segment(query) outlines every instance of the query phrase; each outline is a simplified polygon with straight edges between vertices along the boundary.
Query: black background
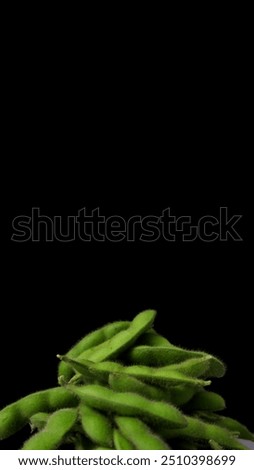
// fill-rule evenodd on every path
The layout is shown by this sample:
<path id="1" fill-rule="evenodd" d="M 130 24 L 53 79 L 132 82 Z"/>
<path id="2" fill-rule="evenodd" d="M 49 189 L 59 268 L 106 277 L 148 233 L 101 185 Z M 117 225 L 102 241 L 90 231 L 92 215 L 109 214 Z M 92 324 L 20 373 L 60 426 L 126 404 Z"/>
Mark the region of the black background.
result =
<path id="1" fill-rule="evenodd" d="M 21 49 L 17 41 L 13 49 L 15 70 L 10 73 L 10 132 L 8 158 L 11 164 L 7 176 L 6 190 L 8 203 L 7 232 L 3 262 L 3 275 L 1 365 L 2 372 L 1 407 L 29 393 L 56 385 L 57 353 L 63 353 L 82 336 L 105 323 L 119 319 L 132 319 L 141 309 L 154 308 L 158 311 L 155 327 L 176 344 L 190 348 L 204 349 L 222 358 L 229 367 L 224 379 L 214 380 L 213 389 L 223 394 L 227 403 L 227 413 L 253 428 L 252 390 L 248 382 L 252 365 L 251 299 L 249 274 L 250 258 L 250 221 L 247 173 L 242 160 L 246 153 L 248 124 L 243 117 L 244 90 L 235 75 L 236 48 L 227 51 L 227 58 L 212 53 L 215 44 L 190 51 L 186 42 L 170 67 L 168 56 L 149 53 L 127 59 L 126 52 L 107 54 L 100 42 L 96 57 L 97 68 L 82 64 L 79 55 L 58 47 L 57 53 L 43 54 L 46 42 L 33 48 L 28 40 L 29 47 Z M 44 215 L 76 215 L 79 209 L 100 207 L 102 214 L 129 217 L 133 215 L 158 215 L 168 206 L 176 216 L 191 215 L 196 220 L 206 214 L 218 216 L 220 206 L 228 206 L 230 214 L 243 214 L 238 227 L 244 241 L 207 243 L 197 240 L 191 243 L 158 241 L 153 243 L 127 242 L 16 243 L 11 240 L 13 217 L 22 214 L 30 216 L 32 207 L 39 207 Z M 17 447 L 29 431 L 1 443 L 3 449 Z M 240 54 L 236 62 L 244 73 Z"/>

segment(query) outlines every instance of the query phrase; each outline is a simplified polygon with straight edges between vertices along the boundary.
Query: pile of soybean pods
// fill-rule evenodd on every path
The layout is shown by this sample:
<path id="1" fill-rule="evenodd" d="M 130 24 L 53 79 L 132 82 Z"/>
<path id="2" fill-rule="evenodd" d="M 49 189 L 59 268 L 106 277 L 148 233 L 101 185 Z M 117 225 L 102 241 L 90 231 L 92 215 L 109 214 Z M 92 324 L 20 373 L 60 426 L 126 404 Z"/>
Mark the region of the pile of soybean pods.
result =
<path id="1" fill-rule="evenodd" d="M 188 350 L 175 346 L 153 329 L 156 310 L 147 310 L 138 314 L 132 322 L 120 321 L 108 324 L 84 337 L 65 355 L 59 356 L 58 387 L 31 394 L 6 407 L 0 411 L 0 439 L 4 439 L 12 435 L 29 423 L 31 427 L 31 436 L 23 445 L 23 450 L 42 450 L 71 448 L 79 450 L 86 449 L 109 449 L 126 450 L 130 449 L 155 450 L 180 449 L 246 449 L 237 438 L 254 440 L 254 436 L 246 427 L 235 420 L 218 413 L 225 408 L 224 399 L 216 393 L 206 390 L 211 383 L 210 378 L 224 376 L 225 366 L 219 359 L 205 352 Z"/>

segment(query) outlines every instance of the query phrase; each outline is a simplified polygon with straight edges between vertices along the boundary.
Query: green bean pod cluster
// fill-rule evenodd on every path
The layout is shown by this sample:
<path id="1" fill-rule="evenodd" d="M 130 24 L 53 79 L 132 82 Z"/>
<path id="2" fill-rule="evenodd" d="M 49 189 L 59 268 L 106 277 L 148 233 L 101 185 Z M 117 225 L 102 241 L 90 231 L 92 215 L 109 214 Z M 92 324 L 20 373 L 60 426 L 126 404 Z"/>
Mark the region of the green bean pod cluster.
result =
<path id="1" fill-rule="evenodd" d="M 85 336 L 66 353 L 57 356 L 60 360 L 58 371 L 58 387 L 31 394 L 0 410 L 0 439 L 5 439 L 14 434 L 27 425 L 30 425 L 31 435 L 23 445 L 23 450 L 77 449 L 156 450 L 179 449 L 230 449 L 242 450 L 246 448 L 238 438 L 254 441 L 254 436 L 245 426 L 234 419 L 221 414 L 226 407 L 225 400 L 218 394 L 207 389 L 212 383 L 211 379 L 223 377 L 226 371 L 224 363 L 219 359 L 206 352 L 188 350 L 173 344 L 153 328 L 156 311 L 147 310 L 140 313 L 131 321 L 120 321 L 108 324 Z"/>

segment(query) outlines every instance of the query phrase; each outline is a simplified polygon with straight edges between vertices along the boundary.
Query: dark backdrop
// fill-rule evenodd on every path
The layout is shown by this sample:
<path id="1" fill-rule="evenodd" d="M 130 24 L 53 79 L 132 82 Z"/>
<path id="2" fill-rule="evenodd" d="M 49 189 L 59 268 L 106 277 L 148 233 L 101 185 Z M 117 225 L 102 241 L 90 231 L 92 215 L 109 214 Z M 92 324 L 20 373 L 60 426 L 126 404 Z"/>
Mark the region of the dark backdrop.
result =
<path id="1" fill-rule="evenodd" d="M 26 394 L 56 385 L 57 353 L 64 353 L 76 340 L 104 323 L 119 319 L 130 319 L 142 309 L 157 308 L 156 329 L 174 342 L 185 347 L 204 349 L 222 358 L 228 366 L 227 376 L 220 380 L 214 380 L 214 388 L 223 394 L 227 402 L 227 413 L 253 427 L 252 389 L 249 383 L 253 356 L 251 318 L 250 256 L 251 252 L 248 172 L 244 160 L 248 152 L 247 136 L 249 125 L 244 106 L 248 99 L 246 88 L 236 71 L 240 69 L 242 78 L 247 76 L 242 55 L 234 45 L 223 53 L 221 43 L 206 44 L 203 50 L 200 40 L 189 50 L 189 40 L 183 44 L 180 55 L 175 50 L 143 49 L 135 61 L 123 50 L 119 53 L 103 49 L 105 43 L 100 43 L 95 55 L 87 48 L 86 64 L 75 48 L 60 47 L 56 51 L 47 45 L 45 39 L 35 45 L 29 38 L 23 46 L 20 38 L 13 46 L 8 81 L 10 90 L 6 120 L 8 124 L 8 170 L 4 177 L 4 205 L 7 209 L 7 230 L 2 261 L 2 315 L 0 348 L 1 366 L 1 407 Z M 243 214 L 239 227 L 243 241 L 206 243 L 198 240 L 191 243 L 158 241 L 153 243 L 86 243 L 82 242 L 60 243 L 14 243 L 11 239 L 13 218 L 21 214 L 30 215 L 32 207 L 39 207 L 44 215 L 74 215 L 84 206 L 91 209 L 98 207 L 107 215 L 119 214 L 123 217 L 139 214 L 158 216 L 164 208 L 170 207 L 175 215 L 190 215 L 197 218 L 207 214 L 218 216 L 219 206 L 228 206 L 230 214 Z M 19 446 L 28 429 L 23 434 L 0 444 L 4 448 Z"/>

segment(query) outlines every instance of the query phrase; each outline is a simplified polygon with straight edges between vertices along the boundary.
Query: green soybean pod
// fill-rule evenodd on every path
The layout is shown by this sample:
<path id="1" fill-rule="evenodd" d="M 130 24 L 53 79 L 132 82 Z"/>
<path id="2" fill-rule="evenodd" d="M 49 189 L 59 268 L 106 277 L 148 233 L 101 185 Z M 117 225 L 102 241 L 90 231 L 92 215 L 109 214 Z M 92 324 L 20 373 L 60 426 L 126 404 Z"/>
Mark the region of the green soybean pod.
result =
<path id="1" fill-rule="evenodd" d="M 83 338 L 70 349 L 65 355 L 72 359 L 76 358 L 83 352 L 104 342 L 121 331 L 125 330 L 129 327 L 130 323 L 129 321 L 118 321 L 116 322 L 110 323 L 90 333 Z M 60 362 L 58 369 L 58 375 L 61 376 L 63 375 L 67 381 L 73 375 L 71 367 L 66 363 Z"/>
<path id="2" fill-rule="evenodd" d="M 50 416 L 50 413 L 43 412 L 39 412 L 31 416 L 29 421 L 31 428 L 31 430 L 32 432 L 37 429 L 39 431 L 44 428 Z"/>
<path id="3" fill-rule="evenodd" d="M 131 346 L 137 339 L 140 335 L 150 328 L 154 321 L 157 312 L 154 310 L 147 310 L 138 314 L 132 321 L 127 329 L 118 333 L 110 339 L 99 345 L 95 347 L 93 351 L 86 351 L 82 354 L 77 357 L 77 360 L 82 361 L 82 359 L 88 359 L 94 362 L 98 362 L 105 361 L 109 359 L 114 359 L 121 353 Z"/>
<path id="4" fill-rule="evenodd" d="M 121 364 L 116 362 L 110 361 L 103 361 L 105 362 L 96 363 L 92 363 L 91 367 L 90 365 L 90 370 L 97 379 L 98 380 L 104 382 L 108 382 L 109 375 L 112 373 L 117 373 L 121 372 L 124 368 L 125 367 Z"/>
<path id="5" fill-rule="evenodd" d="M 188 424 L 185 428 L 179 429 L 172 429 L 160 428 L 162 435 L 168 439 L 183 438 L 195 439 L 202 440 L 208 442 L 211 440 L 215 441 L 225 449 L 240 450 L 246 450 L 247 448 L 243 445 L 236 439 L 232 435 L 228 430 L 217 425 L 207 423 L 199 419 L 188 416 L 185 416 Z"/>
<path id="6" fill-rule="evenodd" d="M 178 368 L 177 364 L 182 362 L 182 361 L 199 359 L 201 361 L 206 359 L 209 363 L 208 372 L 211 377 L 222 377 L 225 373 L 226 369 L 223 362 L 214 356 L 200 351 L 193 351 L 177 347 L 171 344 L 163 346 L 149 346 L 145 345 L 135 346 L 128 351 L 125 356 L 126 360 L 133 363 L 152 366 L 162 366 L 173 365 Z"/>
<path id="7" fill-rule="evenodd" d="M 56 449 L 60 446 L 64 439 L 66 435 L 73 427 L 76 422 L 77 418 L 77 409 L 70 408 L 68 409 L 62 409 L 55 412 L 51 415 L 44 429 L 35 434 L 26 441 L 23 446 L 21 450 L 52 450 Z"/>
<path id="8" fill-rule="evenodd" d="M 121 432 L 117 429 L 115 428 L 113 432 L 114 446 L 116 450 L 134 450 L 135 448 L 135 446 L 129 440 L 125 438 Z"/>
<path id="9" fill-rule="evenodd" d="M 128 376 L 128 379 L 135 378 L 132 375 L 134 370 L 134 375 L 138 367 L 138 373 L 148 370 L 143 366 L 138 366 L 125 367 L 121 364 L 116 362 L 110 361 L 105 361 L 97 363 L 92 363 L 91 361 L 87 361 L 83 360 L 86 364 L 85 368 L 87 367 L 90 373 L 99 381 L 104 382 L 108 382 L 109 376 L 111 374 L 120 374 Z M 193 384 L 193 380 L 187 375 L 180 375 L 176 369 L 176 374 L 174 368 L 167 367 L 163 368 L 159 369 L 149 369 L 150 373 L 156 372 L 158 375 L 160 370 L 165 374 L 166 373 L 167 380 L 170 377 L 174 378 L 173 385 L 175 385 L 175 381 L 179 382 L 179 378 L 182 382 L 187 383 L 191 386 Z M 157 387 L 156 396 L 160 395 L 160 399 L 165 399 L 165 395 L 167 394 L 167 400 L 169 392 Z M 194 384 L 201 385 L 207 382 L 202 381 L 198 381 L 194 380 Z M 202 372 L 207 366 L 207 363 L 205 363 L 205 368 L 202 361 L 201 367 L 198 363 L 198 368 L 202 368 Z M 135 385 L 141 384 L 142 382 L 139 380 Z M 80 372 L 82 369 L 82 363 L 80 363 Z M 145 385 L 143 382 L 143 391 L 146 394 L 144 389 Z M 149 388 L 147 388 L 147 393 L 149 393 Z M 154 392 L 156 387 L 153 387 Z M 78 364 L 76 368 L 78 370 Z M 156 376 L 155 380 L 156 382 L 157 375 Z M 194 363 L 194 367 L 196 366 Z"/>
<path id="10" fill-rule="evenodd" d="M 179 371 L 194 377 L 220 377 L 224 375 L 225 371 L 224 364 L 212 356 L 210 355 L 205 355 L 199 358 L 194 358 L 188 359 L 178 364 L 170 365 L 168 366 L 169 370 L 175 369 Z"/>
<path id="11" fill-rule="evenodd" d="M 229 417 L 221 416 L 219 416 L 219 420 L 218 423 L 216 423 L 232 432 L 238 433 L 240 438 L 249 440 L 254 441 L 254 434 L 249 431 L 249 429 L 238 421 Z"/>
<path id="12" fill-rule="evenodd" d="M 189 402 L 192 398 L 196 392 L 197 388 L 196 386 L 186 385 L 180 385 L 172 387 L 169 389 L 170 399 L 171 403 L 175 405 L 176 406 L 182 406 Z"/>
<path id="13" fill-rule="evenodd" d="M 214 392 L 203 390 L 199 390 L 187 404 L 185 408 L 185 410 L 192 411 L 198 410 L 207 411 L 219 411 L 224 410 L 226 406 L 225 401 L 222 396 Z"/>
<path id="14" fill-rule="evenodd" d="M 139 394 L 147 398 L 154 400 L 158 400 L 171 401 L 171 394 L 169 390 L 162 389 L 162 388 L 147 384 L 136 378 L 123 373 L 114 373 L 109 375 L 108 381 L 109 385 L 114 391 L 119 392 L 131 392 Z"/>
<path id="15" fill-rule="evenodd" d="M 254 434 L 244 425 L 238 421 L 232 418 L 212 413 L 203 413 L 202 415 L 201 413 L 201 418 L 206 420 L 206 421 L 214 423 L 218 425 L 227 429 L 233 433 L 236 433 L 241 439 L 245 439 L 249 440 L 254 441 Z"/>
<path id="16" fill-rule="evenodd" d="M 182 427 L 186 425 L 186 421 L 184 416 L 179 410 L 169 403 L 161 401 L 153 401 L 134 393 L 128 392 L 115 392 L 109 388 L 99 385 L 90 385 L 78 386 L 66 385 L 67 389 L 73 392 L 84 404 L 102 411 L 111 412 L 119 415 L 134 416 L 142 416 L 143 419 L 152 422 L 159 422 L 165 425 L 177 427 Z"/>
<path id="17" fill-rule="evenodd" d="M 83 359 L 82 362 L 66 358 L 66 359 L 78 373 L 68 382 L 71 383 L 76 383 L 78 377 L 83 377 L 86 382 L 95 382 L 95 381 L 107 383 L 110 374 L 120 372 L 123 370 L 124 366 L 119 363 L 111 361 L 106 361 L 98 363 L 94 363 L 90 361 Z"/>
<path id="18" fill-rule="evenodd" d="M 201 358 L 194 358 L 188 359 L 178 364 L 171 365 L 167 366 L 167 370 L 169 371 L 174 370 L 178 370 L 177 371 L 190 376 L 193 377 L 199 378 L 200 377 L 207 376 L 207 373 L 210 367 L 210 361 L 209 357 L 205 356 Z M 164 370 L 166 370 L 165 367 Z"/>
<path id="19" fill-rule="evenodd" d="M 7 438 L 15 433 L 29 422 L 30 417 L 36 413 L 41 412 L 50 412 L 60 408 L 75 406 L 78 402 L 77 398 L 67 390 L 61 387 L 57 387 L 55 388 L 49 389 L 31 394 L 7 406 L 0 411 L 0 440 Z"/>
<path id="20" fill-rule="evenodd" d="M 169 388 L 165 388 L 145 383 L 141 380 L 138 379 L 133 376 L 124 373 L 125 369 L 122 369 L 122 373 L 114 373 L 109 375 L 108 383 L 113 390 L 120 392 L 132 392 L 140 394 L 144 396 L 153 400 L 162 400 L 171 403 L 176 406 L 181 406 L 187 403 L 193 396 L 196 393 L 197 387 L 189 384 L 187 385 L 181 385 L 173 386 Z"/>
<path id="21" fill-rule="evenodd" d="M 93 363 L 92 362 L 87 360 L 83 360 L 82 363 L 79 361 L 72 359 L 67 356 L 65 356 L 57 355 L 58 359 L 59 359 L 67 364 L 71 367 L 73 371 L 77 372 L 77 374 L 76 375 L 72 377 L 72 380 L 74 380 L 73 377 L 75 377 L 76 380 L 78 376 L 82 375 L 83 379 L 87 381 L 93 381 L 94 379 L 94 375 L 89 369 L 89 365 L 90 367 Z M 64 376 L 60 376 L 61 378 Z"/>
<path id="22" fill-rule="evenodd" d="M 155 345 L 142 345 L 138 346 L 135 346 L 129 350 L 126 354 L 126 359 L 133 363 L 152 366 L 164 366 L 178 363 L 187 359 L 194 358 L 203 358 L 205 354 L 193 351 L 190 351 L 170 345 L 159 346 Z"/>
<path id="23" fill-rule="evenodd" d="M 209 367 L 206 376 L 220 378 L 224 376 L 226 371 L 226 367 L 224 363 L 218 358 L 210 354 L 204 354 L 207 359 L 209 362 Z"/>
<path id="24" fill-rule="evenodd" d="M 158 333 L 153 329 L 149 329 L 146 333 L 142 334 L 138 340 L 137 339 L 137 344 L 141 345 L 150 346 L 165 347 L 163 346 L 169 347 L 170 343 L 167 339 Z"/>
<path id="25" fill-rule="evenodd" d="M 130 417 L 123 416 L 119 416 L 114 419 L 120 431 L 126 439 L 130 440 L 137 450 L 167 450 L 171 448 L 157 435 L 145 424 L 139 419 Z"/>
<path id="26" fill-rule="evenodd" d="M 85 433 L 91 441 L 98 445 L 105 447 L 112 447 L 113 443 L 113 430 L 112 425 L 110 419 L 102 414 L 98 411 L 86 405 L 80 404 L 79 411 L 82 427 Z"/>
<path id="27" fill-rule="evenodd" d="M 182 385 L 186 384 L 198 386 L 206 386 L 211 384 L 211 380 L 207 381 L 191 377 L 184 374 L 173 369 L 170 370 L 168 366 L 157 368 L 146 366 L 128 366 L 123 369 L 123 372 L 127 374 L 135 377 L 146 382 L 163 386 L 168 387 L 166 386 Z"/>

